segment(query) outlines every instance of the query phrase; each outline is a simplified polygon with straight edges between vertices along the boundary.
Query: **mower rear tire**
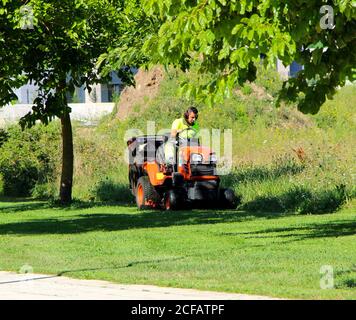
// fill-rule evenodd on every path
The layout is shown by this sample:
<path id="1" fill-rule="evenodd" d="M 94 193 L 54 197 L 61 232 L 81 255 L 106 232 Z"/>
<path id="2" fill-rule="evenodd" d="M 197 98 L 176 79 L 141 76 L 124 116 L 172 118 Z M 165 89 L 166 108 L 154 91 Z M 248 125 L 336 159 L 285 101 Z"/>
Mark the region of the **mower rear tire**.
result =
<path id="1" fill-rule="evenodd" d="M 145 209 L 150 209 L 155 208 L 159 205 L 160 201 L 160 196 L 150 182 L 148 176 L 143 176 L 138 179 L 137 184 L 135 189 L 136 197 L 136 202 L 138 209 L 142 210 Z"/>

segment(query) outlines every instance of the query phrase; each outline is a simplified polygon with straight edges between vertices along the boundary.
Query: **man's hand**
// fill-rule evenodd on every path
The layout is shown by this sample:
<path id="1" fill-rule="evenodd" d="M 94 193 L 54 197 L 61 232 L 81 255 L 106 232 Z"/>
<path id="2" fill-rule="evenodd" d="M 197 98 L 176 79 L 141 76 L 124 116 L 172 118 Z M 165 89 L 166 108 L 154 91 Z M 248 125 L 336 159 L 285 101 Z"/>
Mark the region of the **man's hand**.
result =
<path id="1" fill-rule="evenodd" d="M 176 138 L 178 132 L 179 131 L 174 129 L 172 130 L 171 131 L 171 136 L 172 138 Z"/>
<path id="2" fill-rule="evenodd" d="M 185 130 L 186 129 L 178 130 L 173 129 L 172 131 L 171 129 L 171 137 L 175 138 L 177 135 L 178 134 Z"/>

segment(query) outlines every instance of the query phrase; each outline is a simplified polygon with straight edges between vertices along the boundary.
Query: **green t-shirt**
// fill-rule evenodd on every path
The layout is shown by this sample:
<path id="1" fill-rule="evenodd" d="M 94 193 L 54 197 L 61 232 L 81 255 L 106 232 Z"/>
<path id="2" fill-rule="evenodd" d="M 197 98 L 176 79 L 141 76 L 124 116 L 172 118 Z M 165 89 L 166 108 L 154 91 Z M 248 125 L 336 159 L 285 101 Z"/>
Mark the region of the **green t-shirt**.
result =
<path id="1" fill-rule="evenodd" d="M 172 127 L 171 129 L 174 130 L 180 131 L 189 128 L 193 130 L 186 130 L 180 134 L 180 137 L 185 138 L 196 138 L 198 137 L 200 128 L 199 129 L 199 125 L 196 120 L 193 125 L 189 125 L 185 119 L 184 117 L 177 119 L 173 122 Z"/>

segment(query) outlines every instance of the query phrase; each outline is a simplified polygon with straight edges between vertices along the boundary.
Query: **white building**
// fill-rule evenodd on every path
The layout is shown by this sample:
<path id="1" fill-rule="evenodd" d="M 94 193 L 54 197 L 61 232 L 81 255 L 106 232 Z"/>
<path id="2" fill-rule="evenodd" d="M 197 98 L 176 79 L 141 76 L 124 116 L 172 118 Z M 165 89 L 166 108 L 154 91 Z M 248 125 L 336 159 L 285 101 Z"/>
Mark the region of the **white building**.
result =
<path id="1" fill-rule="evenodd" d="M 107 83 L 99 84 L 95 84 L 91 86 L 92 89 L 90 93 L 84 87 L 76 88 L 73 95 L 68 94 L 67 96 L 68 104 L 71 109 L 71 118 L 84 123 L 87 125 L 93 125 L 102 117 L 112 112 L 115 104 L 115 98 L 119 96 L 124 87 L 123 83 L 116 73 L 112 71 L 111 76 L 111 80 Z M 29 112 L 31 112 L 34 100 L 38 95 L 38 87 L 30 83 L 14 90 L 18 100 L 0 108 L 0 128 L 4 127 L 9 124 L 16 122 Z M 137 69 L 132 69 L 133 74 L 137 72 Z"/>
<path id="2" fill-rule="evenodd" d="M 303 69 L 303 66 L 295 62 L 292 62 L 292 64 L 286 67 L 284 66 L 282 62 L 278 59 L 277 61 L 276 68 L 281 77 L 285 80 L 291 77 L 295 77 L 299 71 Z"/>
<path id="3" fill-rule="evenodd" d="M 91 86 L 92 90 L 90 93 L 84 87 L 76 88 L 73 95 L 68 94 L 67 98 L 69 103 L 101 103 L 114 102 L 115 97 L 119 96 L 124 87 L 124 85 L 120 78 L 117 76 L 116 72 L 111 72 L 111 81 L 103 84 L 95 84 Z M 29 83 L 15 90 L 14 91 L 18 98 L 16 102 L 18 104 L 32 104 L 35 98 L 37 97 L 38 87 Z M 290 77 L 294 77 L 303 67 L 295 62 L 294 62 L 289 66 L 285 67 L 280 60 L 277 60 L 276 68 L 283 79 L 287 79 Z M 136 73 L 137 69 L 132 68 L 132 72 Z"/>
<path id="4" fill-rule="evenodd" d="M 115 96 L 119 96 L 124 86 L 121 80 L 115 72 L 111 72 L 111 80 L 109 83 L 101 84 L 95 84 L 91 86 L 92 90 L 90 93 L 83 86 L 75 89 L 75 93 L 72 95 L 68 94 L 68 103 L 99 103 L 114 102 Z M 34 85 L 29 83 L 15 90 L 14 91 L 18 98 L 16 102 L 18 104 L 32 104 L 35 98 L 37 97 L 38 87 Z"/>

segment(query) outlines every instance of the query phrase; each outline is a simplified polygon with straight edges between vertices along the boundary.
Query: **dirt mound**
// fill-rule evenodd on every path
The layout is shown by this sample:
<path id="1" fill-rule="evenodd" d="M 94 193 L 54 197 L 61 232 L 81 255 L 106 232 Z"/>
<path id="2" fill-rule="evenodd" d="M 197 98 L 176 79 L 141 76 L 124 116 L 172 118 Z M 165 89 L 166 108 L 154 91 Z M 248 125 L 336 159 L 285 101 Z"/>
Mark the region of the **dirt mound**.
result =
<path id="1" fill-rule="evenodd" d="M 118 106 L 118 110 L 117 117 L 121 119 L 125 119 L 129 115 L 136 114 L 133 107 L 137 105 L 141 106 L 140 113 L 144 107 L 147 106 L 147 102 L 158 94 L 159 86 L 164 76 L 164 72 L 162 67 L 157 66 L 147 71 L 140 69 L 135 76 L 136 87 L 131 86 L 129 87 L 125 87 L 121 94 L 120 99 Z"/>
<path id="2" fill-rule="evenodd" d="M 272 101 L 273 99 L 273 97 L 268 93 L 267 92 L 265 88 L 259 86 L 254 83 L 247 82 L 247 86 L 250 88 L 250 92 L 248 93 L 243 93 L 242 89 L 241 88 L 237 88 L 235 91 L 236 94 L 243 99 L 248 97 L 250 95 L 258 99 L 259 100 L 267 100 Z"/>

